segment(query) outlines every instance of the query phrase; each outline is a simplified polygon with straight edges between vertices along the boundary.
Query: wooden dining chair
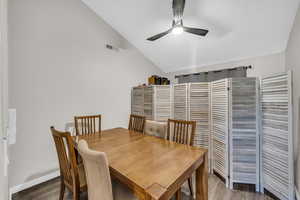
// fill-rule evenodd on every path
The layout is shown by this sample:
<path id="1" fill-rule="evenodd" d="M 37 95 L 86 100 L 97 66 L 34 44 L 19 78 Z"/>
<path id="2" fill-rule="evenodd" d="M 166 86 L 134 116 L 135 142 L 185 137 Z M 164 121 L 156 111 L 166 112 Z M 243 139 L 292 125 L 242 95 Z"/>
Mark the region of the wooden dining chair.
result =
<path id="1" fill-rule="evenodd" d="M 144 130 L 146 118 L 143 116 L 135 115 L 131 114 L 130 117 L 128 129 L 131 130 L 142 133 L 144 133 Z"/>
<path id="2" fill-rule="evenodd" d="M 133 194 L 129 189 L 124 187 L 124 185 L 119 184 L 115 184 L 112 189 L 112 183 L 109 169 L 108 160 L 106 154 L 103 152 L 96 151 L 89 149 L 87 142 L 84 140 L 80 140 L 78 144 L 78 150 L 83 160 L 84 165 L 86 170 L 85 171 L 87 180 L 88 188 L 88 200 L 98 200 L 102 199 L 107 200 L 136 200 L 136 198 Z"/>
<path id="3" fill-rule="evenodd" d="M 86 182 L 84 169 L 83 164 L 79 165 L 77 163 L 74 146 L 71 136 L 69 132 L 63 132 L 57 131 L 54 127 L 50 127 L 55 144 L 57 152 L 59 162 L 60 170 L 60 177 L 61 181 L 60 192 L 59 200 L 63 200 L 64 198 L 65 186 L 73 193 L 73 200 L 79 200 L 80 192 L 87 191 L 87 186 Z"/>
<path id="4" fill-rule="evenodd" d="M 101 115 L 92 115 L 88 116 L 75 116 L 74 119 L 75 123 L 75 127 L 76 135 L 81 135 L 92 134 L 101 132 Z"/>
<path id="5" fill-rule="evenodd" d="M 177 143 L 184 144 L 192 146 L 195 134 L 196 127 L 196 123 L 195 121 L 191 121 L 179 120 L 168 119 L 167 134 L 167 140 L 169 140 Z M 193 198 L 192 178 L 191 176 L 188 180 L 188 183 L 191 195 Z M 179 190 L 176 197 L 180 199 L 181 198 L 177 196 L 181 195 Z"/>

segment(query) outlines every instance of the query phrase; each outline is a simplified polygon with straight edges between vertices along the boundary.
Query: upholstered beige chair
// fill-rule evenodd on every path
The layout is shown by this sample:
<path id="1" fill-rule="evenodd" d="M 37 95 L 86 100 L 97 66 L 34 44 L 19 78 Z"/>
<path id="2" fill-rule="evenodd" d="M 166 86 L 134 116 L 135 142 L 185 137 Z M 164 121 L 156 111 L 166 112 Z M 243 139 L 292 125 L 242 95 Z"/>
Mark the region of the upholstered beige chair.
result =
<path id="1" fill-rule="evenodd" d="M 165 122 L 160 122 L 148 120 L 146 120 L 145 130 L 145 134 L 154 136 L 162 138 L 166 138 L 167 127 L 167 123 Z"/>
<path id="2" fill-rule="evenodd" d="M 91 150 L 88 146 L 87 142 L 84 140 L 80 140 L 78 145 L 78 149 L 81 156 L 84 164 L 87 182 L 88 188 L 88 199 L 91 200 L 100 200 L 98 199 L 105 200 L 135 200 L 136 198 L 130 190 L 120 183 L 114 183 L 113 186 L 114 186 L 112 191 L 112 184 L 109 169 L 108 161 L 105 153 Z"/>

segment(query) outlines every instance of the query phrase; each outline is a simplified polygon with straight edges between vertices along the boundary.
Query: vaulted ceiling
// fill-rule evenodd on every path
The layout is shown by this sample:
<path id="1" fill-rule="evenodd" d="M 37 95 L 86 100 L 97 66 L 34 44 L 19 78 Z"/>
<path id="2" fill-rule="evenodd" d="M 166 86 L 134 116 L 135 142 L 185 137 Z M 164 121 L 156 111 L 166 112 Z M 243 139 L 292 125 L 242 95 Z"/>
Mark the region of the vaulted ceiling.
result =
<path id="1" fill-rule="evenodd" d="M 167 72 L 236 60 L 280 52 L 285 50 L 288 39 L 297 10 L 299 0 L 186 0 L 186 5 L 184 15 L 184 24 L 188 26 L 209 29 L 210 31 L 206 37 L 201 37 L 186 33 L 179 35 L 168 35 L 154 42 L 147 41 L 146 38 L 167 30 L 171 26 L 172 18 L 172 0 L 82 0 L 103 19 L 144 54 L 149 59 L 164 71 Z"/>

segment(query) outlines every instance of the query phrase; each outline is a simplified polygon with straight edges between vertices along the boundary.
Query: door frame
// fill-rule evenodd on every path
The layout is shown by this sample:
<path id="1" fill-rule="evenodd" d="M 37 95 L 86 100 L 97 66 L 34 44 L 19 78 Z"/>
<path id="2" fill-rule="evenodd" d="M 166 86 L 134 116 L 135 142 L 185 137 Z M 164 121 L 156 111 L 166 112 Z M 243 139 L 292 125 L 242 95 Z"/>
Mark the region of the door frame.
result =
<path id="1" fill-rule="evenodd" d="M 7 34 L 8 30 L 7 15 L 8 10 L 7 5 L 7 0 L 0 0 L 0 158 L 0 167 L 1 171 L 0 172 L 0 199 L 9 199 L 8 176 L 8 155 L 7 138 L 8 102 L 8 39 Z"/>

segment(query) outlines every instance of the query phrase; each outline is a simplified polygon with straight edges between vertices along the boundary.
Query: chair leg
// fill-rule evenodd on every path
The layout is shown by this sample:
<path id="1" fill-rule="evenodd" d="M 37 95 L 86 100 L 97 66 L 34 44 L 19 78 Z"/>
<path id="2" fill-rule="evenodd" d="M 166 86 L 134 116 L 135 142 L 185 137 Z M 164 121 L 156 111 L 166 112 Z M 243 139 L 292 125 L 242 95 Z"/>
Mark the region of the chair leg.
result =
<path id="1" fill-rule="evenodd" d="M 192 178 L 191 176 L 188 180 L 188 183 L 190 191 L 191 196 L 193 197 L 193 191 L 192 182 Z"/>
<path id="2" fill-rule="evenodd" d="M 73 200 L 79 200 L 80 198 L 80 189 L 76 187 L 73 187 Z"/>
<path id="3" fill-rule="evenodd" d="M 74 190 L 73 196 L 73 200 L 79 200 L 80 199 L 80 195 L 78 191 L 75 192 Z"/>
<path id="4" fill-rule="evenodd" d="M 180 187 L 176 193 L 176 200 L 181 200 L 181 196 L 182 198 L 181 193 L 181 189 Z"/>
<path id="5" fill-rule="evenodd" d="M 60 192 L 59 200 L 63 200 L 64 198 L 65 189 L 65 185 L 63 179 L 61 179 Z"/>

